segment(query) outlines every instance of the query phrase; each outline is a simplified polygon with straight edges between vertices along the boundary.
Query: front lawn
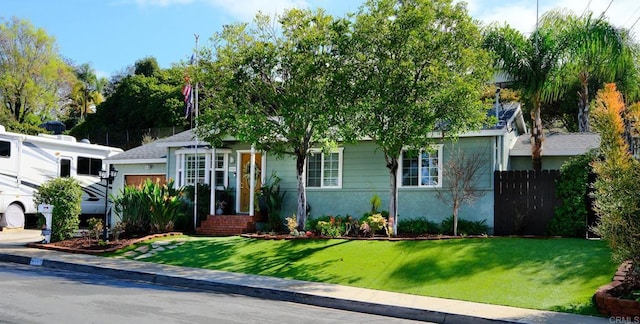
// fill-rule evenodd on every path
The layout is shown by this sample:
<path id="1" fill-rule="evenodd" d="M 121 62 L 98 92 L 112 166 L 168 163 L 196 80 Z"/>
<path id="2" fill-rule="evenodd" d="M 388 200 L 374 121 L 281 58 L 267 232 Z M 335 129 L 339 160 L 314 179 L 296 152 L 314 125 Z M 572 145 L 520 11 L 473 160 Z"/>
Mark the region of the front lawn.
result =
<path id="1" fill-rule="evenodd" d="M 591 302 L 591 297 L 599 286 L 609 283 L 618 265 L 611 262 L 610 251 L 605 242 L 580 239 L 552 239 L 486 238 L 425 241 L 327 240 L 264 240 L 229 237 L 225 238 L 191 238 L 179 247 L 159 252 L 144 261 L 175 265 L 331 283 L 413 294 L 536 309 L 586 314 L 598 314 Z"/>

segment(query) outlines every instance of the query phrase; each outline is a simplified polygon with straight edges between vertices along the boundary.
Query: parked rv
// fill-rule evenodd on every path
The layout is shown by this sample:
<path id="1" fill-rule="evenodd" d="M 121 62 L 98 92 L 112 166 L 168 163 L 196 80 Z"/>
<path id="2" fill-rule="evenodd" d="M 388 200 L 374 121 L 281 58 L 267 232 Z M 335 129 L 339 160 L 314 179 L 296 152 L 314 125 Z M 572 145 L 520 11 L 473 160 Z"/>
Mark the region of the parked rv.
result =
<path id="1" fill-rule="evenodd" d="M 107 167 L 102 160 L 123 151 L 118 148 L 92 144 L 85 140 L 76 141 L 75 137 L 64 135 L 55 135 L 41 134 L 37 136 L 7 132 L 4 126 L 0 125 L 0 228 L 21 228 L 25 226 L 25 214 L 35 214 L 38 210 L 33 201 L 33 194 L 46 181 L 59 177 L 72 177 L 78 180 L 83 189 L 82 214 L 105 214 L 105 182 L 100 180 L 99 171 Z"/>

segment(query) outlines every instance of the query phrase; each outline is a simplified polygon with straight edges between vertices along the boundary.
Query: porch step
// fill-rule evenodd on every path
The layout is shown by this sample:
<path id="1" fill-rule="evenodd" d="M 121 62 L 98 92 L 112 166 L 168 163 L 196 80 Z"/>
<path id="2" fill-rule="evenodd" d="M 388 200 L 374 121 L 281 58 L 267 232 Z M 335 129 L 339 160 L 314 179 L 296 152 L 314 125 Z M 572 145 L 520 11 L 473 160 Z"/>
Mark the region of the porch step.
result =
<path id="1" fill-rule="evenodd" d="M 209 215 L 206 220 L 201 222 L 201 226 L 196 229 L 196 234 L 202 235 L 221 236 L 232 236 L 255 231 L 255 222 L 253 216 L 243 215 Z"/>

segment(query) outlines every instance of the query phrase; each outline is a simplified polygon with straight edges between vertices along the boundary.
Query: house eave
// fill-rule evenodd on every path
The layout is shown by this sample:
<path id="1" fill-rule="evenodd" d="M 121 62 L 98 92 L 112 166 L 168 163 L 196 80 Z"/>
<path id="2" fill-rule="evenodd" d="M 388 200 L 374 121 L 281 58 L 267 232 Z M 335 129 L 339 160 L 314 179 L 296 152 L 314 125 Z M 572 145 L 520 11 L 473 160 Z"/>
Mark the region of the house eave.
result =
<path id="1" fill-rule="evenodd" d="M 151 164 L 166 163 L 166 159 L 164 158 L 156 158 L 152 159 L 121 159 L 107 160 L 109 164 Z"/>

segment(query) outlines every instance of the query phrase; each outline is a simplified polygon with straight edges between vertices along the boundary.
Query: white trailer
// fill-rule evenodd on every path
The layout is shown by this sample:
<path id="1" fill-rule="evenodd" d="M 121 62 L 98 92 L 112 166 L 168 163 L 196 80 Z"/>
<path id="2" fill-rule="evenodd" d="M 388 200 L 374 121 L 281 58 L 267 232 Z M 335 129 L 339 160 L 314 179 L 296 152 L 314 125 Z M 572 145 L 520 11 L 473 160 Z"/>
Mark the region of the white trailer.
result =
<path id="1" fill-rule="evenodd" d="M 0 125 L 0 228 L 22 228 L 25 224 L 25 214 L 35 214 L 38 210 L 33 201 L 33 195 L 44 182 L 59 177 L 72 177 L 78 180 L 83 189 L 82 206 L 82 214 L 105 214 L 105 199 L 106 181 L 101 181 L 99 171 L 107 166 L 103 164 L 103 159 L 122 152 L 122 149 L 88 143 L 88 141 L 77 142 L 74 137 L 66 135 L 54 135 L 42 134 L 36 136 L 7 132 L 4 126 Z"/>

